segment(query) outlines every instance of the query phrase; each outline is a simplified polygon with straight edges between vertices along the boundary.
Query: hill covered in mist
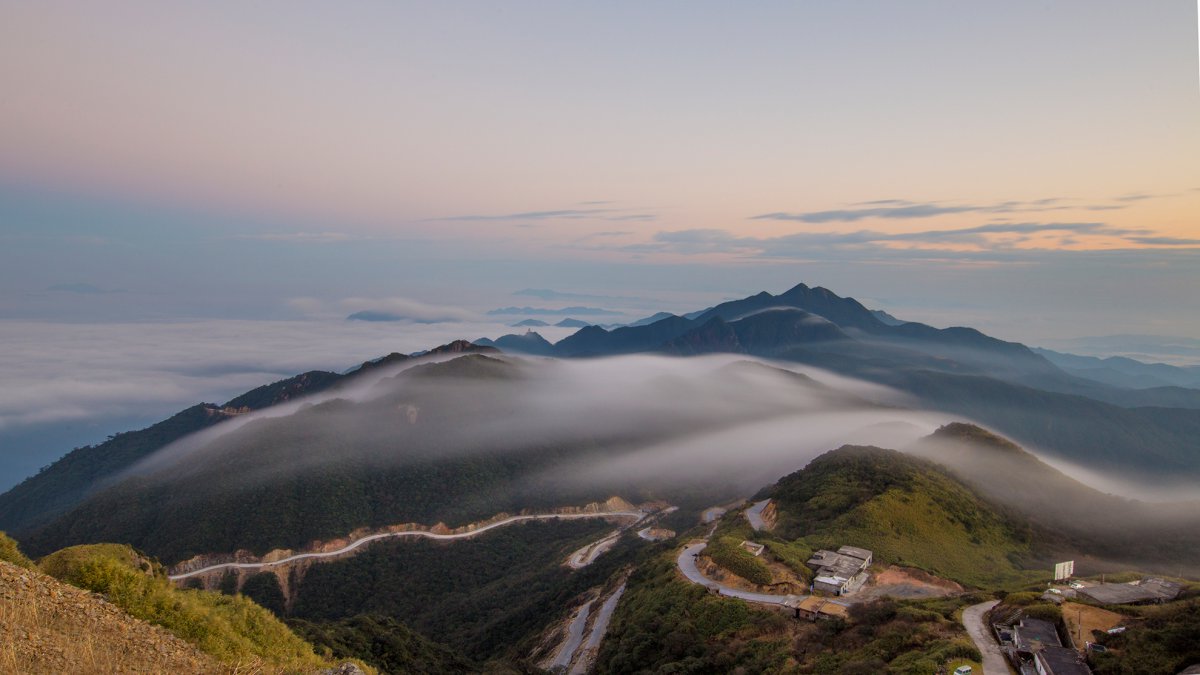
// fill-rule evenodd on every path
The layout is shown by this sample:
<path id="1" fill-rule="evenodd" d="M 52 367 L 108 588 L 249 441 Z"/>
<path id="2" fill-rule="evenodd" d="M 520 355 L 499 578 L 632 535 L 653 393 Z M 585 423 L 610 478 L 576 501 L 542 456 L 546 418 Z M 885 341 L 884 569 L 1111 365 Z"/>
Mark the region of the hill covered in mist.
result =
<path id="1" fill-rule="evenodd" d="M 980 421 L 1046 455 L 1148 482 L 1185 479 L 1200 471 L 1194 440 L 1200 433 L 1200 409 L 1136 407 L 1142 394 L 1073 377 L 1029 349 L 965 328 L 938 329 L 915 323 L 886 322 L 854 300 L 802 284 L 780 295 L 762 293 L 681 317 L 669 315 L 610 330 L 591 325 L 552 346 L 535 334 L 502 337 L 490 343 L 516 355 L 499 357 L 495 348 L 459 342 L 413 356 L 392 353 L 343 374 L 312 372 L 262 387 L 219 406 L 204 403 L 143 431 L 120 434 L 100 445 L 80 448 L 0 497 L 0 524 L 42 551 L 84 541 L 130 541 L 170 560 L 212 550 L 263 549 L 341 535 L 353 528 L 409 521 L 461 523 L 507 511 L 601 500 L 613 494 L 698 500 L 738 494 L 793 470 L 820 452 L 847 442 L 902 447 L 954 418 Z M 452 358 L 468 351 L 491 355 L 458 361 Z M 736 363 L 746 356 L 771 358 L 772 362 Z"/>
<path id="2" fill-rule="evenodd" d="M 642 356 L 600 361 L 545 361 L 477 354 L 439 361 L 407 360 L 360 376 L 354 387 L 328 391 L 297 404 L 242 415 L 234 422 L 179 441 L 125 471 L 69 512 L 22 536 L 28 547 L 38 553 L 93 540 L 129 542 L 171 563 L 201 553 L 300 547 L 313 540 L 339 537 L 354 529 L 409 522 L 460 525 L 496 514 L 587 503 L 618 494 L 637 501 L 653 498 L 700 504 L 748 493 L 848 436 L 915 440 L 944 420 L 895 406 L 892 392 L 839 378 L 823 379 L 735 357 L 719 356 L 684 360 Z"/>

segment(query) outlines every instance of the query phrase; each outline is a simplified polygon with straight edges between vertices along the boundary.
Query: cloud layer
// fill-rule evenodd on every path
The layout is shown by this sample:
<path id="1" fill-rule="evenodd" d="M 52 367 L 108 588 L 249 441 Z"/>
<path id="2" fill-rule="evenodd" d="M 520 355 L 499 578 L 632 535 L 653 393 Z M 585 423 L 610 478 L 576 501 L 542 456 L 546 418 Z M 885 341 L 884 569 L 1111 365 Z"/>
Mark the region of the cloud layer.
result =
<path id="1" fill-rule="evenodd" d="M 5 347 L 0 353 L 0 430 L 52 421 L 128 415 L 146 411 L 160 417 L 202 401 L 220 403 L 257 386 L 312 369 L 339 371 L 390 352 L 412 353 L 457 339 L 496 337 L 513 329 L 496 322 L 477 321 L 448 324 L 380 324 L 340 321 L 267 321 L 215 320 L 193 322 L 96 324 L 0 321 L 0 335 Z M 572 330 L 550 328 L 540 329 L 551 339 L 559 339 Z"/>

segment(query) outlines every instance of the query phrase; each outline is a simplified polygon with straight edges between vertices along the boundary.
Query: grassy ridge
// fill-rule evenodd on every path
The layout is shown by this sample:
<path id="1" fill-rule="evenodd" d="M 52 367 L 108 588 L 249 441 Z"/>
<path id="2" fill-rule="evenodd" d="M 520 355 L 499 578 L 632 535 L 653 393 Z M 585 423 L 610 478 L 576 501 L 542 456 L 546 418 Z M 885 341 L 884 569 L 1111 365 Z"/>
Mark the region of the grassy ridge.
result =
<path id="1" fill-rule="evenodd" d="M 163 627 L 226 664 L 289 671 L 310 671 L 334 665 L 315 654 L 312 647 L 293 633 L 275 616 L 245 597 L 223 595 L 204 591 L 176 589 L 161 573 L 161 568 L 142 558 L 126 545 L 99 544 L 73 547 L 53 553 L 40 562 L 43 571 L 67 583 L 102 594 L 132 616 Z"/>
<path id="2" fill-rule="evenodd" d="M 957 660 L 979 661 L 979 655 L 954 614 L 963 606 L 980 600 L 972 596 L 921 601 L 880 602 L 855 605 L 850 624 L 837 620 L 815 622 L 797 621 L 779 612 L 763 609 L 736 599 L 719 597 L 681 579 L 674 567 L 675 551 L 646 561 L 632 576 L 597 658 L 595 673 L 658 672 L 669 673 L 889 673 L 927 675 Z"/>
<path id="3" fill-rule="evenodd" d="M 994 510 L 936 465 L 887 449 L 847 446 L 816 459 L 807 468 L 781 479 L 773 490 L 779 509 L 778 535 L 812 548 L 834 548 L 846 544 L 871 549 L 879 563 L 894 563 L 919 568 L 967 584 L 981 587 L 995 585 L 1012 586 L 1022 584 L 1029 577 L 1020 568 L 1020 560 L 1030 553 L 1032 543 L 1029 529 Z"/>
<path id="4" fill-rule="evenodd" d="M 0 530 L 0 560 L 28 569 L 36 569 L 36 565 L 20 551 L 18 544 L 5 533 Z"/>
<path id="5" fill-rule="evenodd" d="M 766 564 L 759 558 L 754 556 L 739 545 L 744 538 L 734 536 L 714 536 L 704 551 L 717 565 L 755 584 L 765 585 L 772 583 L 772 575 Z"/>
<path id="6" fill-rule="evenodd" d="M 1145 607 L 1132 610 L 1141 615 L 1142 621 L 1132 623 L 1126 632 L 1118 635 L 1100 635 L 1092 638 L 1109 647 L 1111 651 L 1094 656 L 1095 672 L 1102 675 L 1113 674 L 1148 675 L 1155 673 L 1176 673 L 1193 664 L 1200 663 L 1200 599 L 1194 598 L 1158 607 Z"/>

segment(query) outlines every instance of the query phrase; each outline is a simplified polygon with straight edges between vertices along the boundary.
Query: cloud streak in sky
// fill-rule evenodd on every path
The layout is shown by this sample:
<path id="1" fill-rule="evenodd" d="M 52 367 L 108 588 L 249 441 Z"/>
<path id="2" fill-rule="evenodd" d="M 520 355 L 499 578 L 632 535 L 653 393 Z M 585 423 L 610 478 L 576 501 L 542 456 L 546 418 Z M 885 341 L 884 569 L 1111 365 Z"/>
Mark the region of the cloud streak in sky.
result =
<path id="1" fill-rule="evenodd" d="M 658 219 L 657 214 L 616 208 L 587 208 L 585 209 L 566 209 L 531 211 L 514 213 L 492 214 L 474 214 L 444 217 L 431 219 L 433 221 L 459 221 L 463 222 L 496 221 L 500 222 L 513 221 L 590 220 L 602 220 L 620 222 L 654 221 Z M 595 202 L 599 204 L 608 202 Z"/>
<path id="2" fill-rule="evenodd" d="M 1113 204 L 1095 204 L 1085 205 L 1073 204 L 1062 198 L 1055 197 L 1028 201 L 1007 201 L 988 204 L 957 204 L 941 202 L 915 202 L 897 199 L 888 199 L 863 202 L 853 205 L 865 208 L 855 208 L 794 213 L 788 212 L 774 212 L 752 216 L 750 220 L 768 220 L 791 221 L 819 224 L 833 222 L 852 222 L 872 218 L 900 220 L 919 219 L 967 213 L 987 213 L 992 214 L 1027 213 L 1070 210 L 1103 211 L 1124 209 L 1125 205 Z M 1151 198 L 1140 195 L 1136 198 Z"/>
<path id="3" fill-rule="evenodd" d="M 995 223 L 965 228 L 896 233 L 862 230 L 847 232 L 802 232 L 773 237 L 739 236 L 722 229 L 697 229 L 657 232 L 652 242 L 623 247 L 630 252 L 657 252 L 681 254 L 707 254 L 720 253 L 765 257 L 810 257 L 818 254 L 836 252 L 874 253 L 898 256 L 935 252 L 964 256 L 974 253 L 1015 253 L 1033 250 L 1054 251 L 1066 244 L 1077 244 L 1080 237 L 1101 237 L 1115 240 L 1126 247 L 1150 246 L 1192 247 L 1200 245 L 1200 240 L 1183 238 L 1153 236 L 1150 230 L 1115 227 L 1101 222 L 1025 222 L 1021 223 Z M 1054 245 L 1038 244 L 1038 237 L 1050 237 Z"/>
<path id="4" fill-rule="evenodd" d="M 327 231 L 323 232 L 280 232 L 270 233 L 240 234 L 231 236 L 232 239 L 276 242 L 316 243 L 335 243 L 366 239 L 363 235 L 342 232 Z"/>

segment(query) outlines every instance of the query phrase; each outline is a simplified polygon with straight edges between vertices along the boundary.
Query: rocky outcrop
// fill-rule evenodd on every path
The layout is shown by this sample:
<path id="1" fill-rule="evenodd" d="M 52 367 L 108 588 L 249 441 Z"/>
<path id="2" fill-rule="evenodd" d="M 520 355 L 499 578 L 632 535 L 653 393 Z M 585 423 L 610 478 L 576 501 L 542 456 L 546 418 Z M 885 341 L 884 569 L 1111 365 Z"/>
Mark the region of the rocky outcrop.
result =
<path id="1" fill-rule="evenodd" d="M 776 525 L 778 517 L 778 513 L 775 500 L 770 500 L 760 514 L 764 525 L 765 530 L 770 531 L 774 529 Z"/>

